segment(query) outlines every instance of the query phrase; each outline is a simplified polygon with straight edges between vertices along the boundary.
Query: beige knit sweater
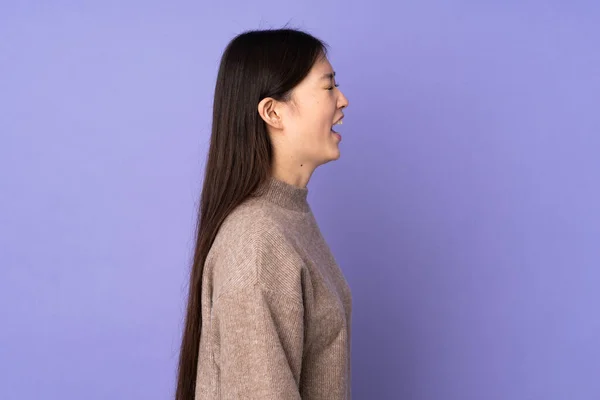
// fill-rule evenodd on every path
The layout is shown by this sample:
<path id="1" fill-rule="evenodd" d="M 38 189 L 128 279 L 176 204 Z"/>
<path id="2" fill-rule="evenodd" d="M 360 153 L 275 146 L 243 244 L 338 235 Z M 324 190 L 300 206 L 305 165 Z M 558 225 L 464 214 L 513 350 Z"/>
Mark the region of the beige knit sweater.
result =
<path id="1" fill-rule="evenodd" d="M 202 287 L 202 324 L 195 400 L 263 399 L 268 400 L 324 400 L 351 399 L 351 318 L 352 300 L 350 288 L 321 234 L 307 200 L 308 189 L 296 187 L 271 177 L 267 185 L 267 191 L 261 197 L 249 199 L 230 214 L 221 227 L 205 263 Z"/>

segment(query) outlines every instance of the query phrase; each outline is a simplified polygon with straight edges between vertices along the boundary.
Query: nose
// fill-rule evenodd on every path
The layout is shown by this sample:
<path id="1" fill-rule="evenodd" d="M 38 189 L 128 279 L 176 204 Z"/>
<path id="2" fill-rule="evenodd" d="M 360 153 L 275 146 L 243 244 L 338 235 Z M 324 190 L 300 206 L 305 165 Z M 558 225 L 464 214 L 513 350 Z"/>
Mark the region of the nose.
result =
<path id="1" fill-rule="evenodd" d="M 346 97 L 341 90 L 340 92 L 339 90 L 340 97 L 339 95 L 338 102 L 338 107 L 341 109 L 348 107 L 349 103 L 348 99 Z"/>

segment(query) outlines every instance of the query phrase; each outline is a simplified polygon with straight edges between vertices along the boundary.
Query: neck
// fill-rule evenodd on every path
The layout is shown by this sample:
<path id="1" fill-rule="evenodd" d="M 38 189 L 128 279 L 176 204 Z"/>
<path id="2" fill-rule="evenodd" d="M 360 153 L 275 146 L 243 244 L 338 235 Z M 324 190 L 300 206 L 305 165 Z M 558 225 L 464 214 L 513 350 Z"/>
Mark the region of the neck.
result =
<path id="1" fill-rule="evenodd" d="M 277 179 L 284 182 L 297 187 L 302 188 L 306 187 L 315 169 L 307 164 L 302 163 L 291 158 L 288 162 L 284 163 L 279 160 L 275 159 L 273 163 L 272 172 L 272 176 Z"/>

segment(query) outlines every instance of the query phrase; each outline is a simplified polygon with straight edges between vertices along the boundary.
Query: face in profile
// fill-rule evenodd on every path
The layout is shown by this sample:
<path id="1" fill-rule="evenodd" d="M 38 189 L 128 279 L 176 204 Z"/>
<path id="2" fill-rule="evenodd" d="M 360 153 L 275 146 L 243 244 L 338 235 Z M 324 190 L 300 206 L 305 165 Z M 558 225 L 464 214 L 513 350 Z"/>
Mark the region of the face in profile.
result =
<path id="1" fill-rule="evenodd" d="M 342 136 L 336 131 L 343 115 L 342 109 L 348 106 L 349 102 L 337 85 L 334 69 L 326 57 L 321 57 L 313 66 L 309 73 L 292 91 L 290 101 L 277 105 L 278 126 L 276 134 L 272 136 L 276 150 L 281 156 L 291 160 L 296 164 L 314 168 L 340 157 L 339 144 Z"/>

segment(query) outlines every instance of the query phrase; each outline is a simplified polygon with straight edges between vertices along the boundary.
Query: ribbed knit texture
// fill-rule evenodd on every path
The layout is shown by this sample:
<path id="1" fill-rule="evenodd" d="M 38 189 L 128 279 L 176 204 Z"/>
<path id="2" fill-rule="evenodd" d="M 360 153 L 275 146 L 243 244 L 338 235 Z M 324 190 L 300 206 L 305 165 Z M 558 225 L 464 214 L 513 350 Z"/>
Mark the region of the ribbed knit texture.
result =
<path id="1" fill-rule="evenodd" d="M 322 235 L 307 201 L 308 189 L 296 187 L 271 177 L 262 196 L 249 199 L 233 211 L 223 223 L 205 262 L 202 286 L 202 325 L 195 400 L 232 399 L 290 400 L 351 400 L 351 359 L 350 355 L 352 299 L 350 288 Z"/>

